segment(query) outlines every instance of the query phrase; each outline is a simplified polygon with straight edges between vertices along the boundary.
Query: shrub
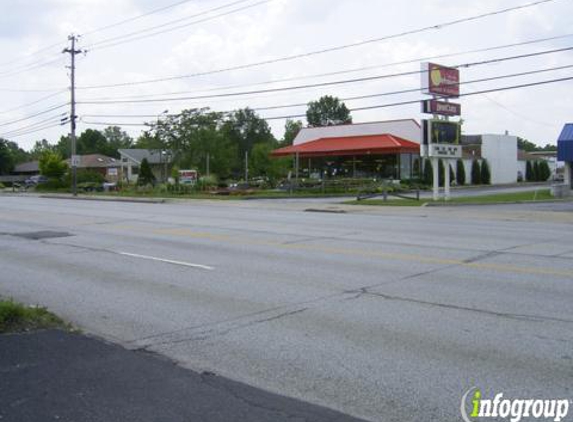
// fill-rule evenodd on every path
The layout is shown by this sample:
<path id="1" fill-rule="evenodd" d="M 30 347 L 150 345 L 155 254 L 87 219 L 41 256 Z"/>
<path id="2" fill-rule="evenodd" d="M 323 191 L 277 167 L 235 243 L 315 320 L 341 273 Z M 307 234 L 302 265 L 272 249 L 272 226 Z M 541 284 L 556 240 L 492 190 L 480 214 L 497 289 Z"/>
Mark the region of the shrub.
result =
<path id="1" fill-rule="evenodd" d="M 41 183 L 35 186 L 35 190 L 41 192 L 47 192 L 54 191 L 67 190 L 69 189 L 69 185 L 62 181 L 57 179 L 50 179 L 49 181 Z"/>
<path id="2" fill-rule="evenodd" d="M 138 178 L 137 182 L 138 186 L 154 185 L 156 180 L 151 168 L 150 164 L 145 157 L 141 162 Z"/>
<path id="3" fill-rule="evenodd" d="M 0 183 L 0 189 L 4 189 L 5 187 L 5 186 L 1 181 Z"/>
<path id="4" fill-rule="evenodd" d="M 432 186 L 433 184 L 433 168 L 432 163 L 430 159 L 426 159 L 425 161 L 424 159 L 423 180 L 424 184 L 428 186 Z"/>
<path id="5" fill-rule="evenodd" d="M 476 158 L 472 161 L 471 176 L 471 182 L 473 185 L 477 185 L 481 184 L 481 167 L 479 162 Z"/>
<path id="6" fill-rule="evenodd" d="M 50 313 L 44 308 L 28 307 L 10 300 L 6 301 L 4 300 L 0 302 L 0 333 L 46 328 L 53 328 L 66 326 L 62 320 Z"/>
<path id="7" fill-rule="evenodd" d="M 464 160 L 458 159 L 456 163 L 456 179 L 457 185 L 461 186 L 465 185 L 466 181 L 466 177 L 465 168 L 463 161 Z"/>
<path id="8" fill-rule="evenodd" d="M 481 167 L 481 183 L 483 184 L 490 185 L 491 183 L 491 171 L 487 160 L 483 160 Z"/>
<path id="9" fill-rule="evenodd" d="M 535 161 L 532 166 L 533 172 L 533 180 L 536 181 L 540 181 L 540 173 L 539 162 L 537 161 Z"/>
<path id="10" fill-rule="evenodd" d="M 526 175 L 525 177 L 528 182 L 534 181 L 534 178 L 533 167 L 531 163 L 532 162 L 528 160 L 526 163 Z"/>
<path id="11" fill-rule="evenodd" d="M 539 181 L 546 181 L 550 178 L 551 174 L 551 171 L 548 162 L 544 160 L 543 160 L 539 162 Z"/>

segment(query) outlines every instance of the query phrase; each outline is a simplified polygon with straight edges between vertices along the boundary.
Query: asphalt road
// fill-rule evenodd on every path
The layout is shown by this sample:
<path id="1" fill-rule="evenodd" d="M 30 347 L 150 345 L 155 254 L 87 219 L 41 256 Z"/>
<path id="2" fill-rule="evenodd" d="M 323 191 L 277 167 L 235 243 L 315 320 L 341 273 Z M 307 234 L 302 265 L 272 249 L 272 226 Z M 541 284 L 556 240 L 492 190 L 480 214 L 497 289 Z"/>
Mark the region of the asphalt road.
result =
<path id="1" fill-rule="evenodd" d="M 485 397 L 501 391 L 508 398 L 573 398 L 573 204 L 435 208 L 379 208 L 282 201 L 201 201 L 160 204 L 141 204 L 0 196 L 0 294 L 31 303 L 40 303 L 92 333 L 134 349 L 142 348 L 160 353 L 196 371 L 210 371 L 258 387 L 374 421 L 430 420 L 459 421 L 461 396 L 473 386 L 481 387 Z M 346 213 L 304 211 L 308 208 Z"/>

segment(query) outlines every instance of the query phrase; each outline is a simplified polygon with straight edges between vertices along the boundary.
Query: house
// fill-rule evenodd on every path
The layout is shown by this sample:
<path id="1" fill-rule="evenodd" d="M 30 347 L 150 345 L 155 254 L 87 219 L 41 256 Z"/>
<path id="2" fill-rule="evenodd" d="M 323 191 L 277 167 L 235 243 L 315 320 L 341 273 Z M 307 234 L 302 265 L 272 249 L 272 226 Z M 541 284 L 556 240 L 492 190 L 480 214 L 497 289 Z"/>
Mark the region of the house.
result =
<path id="1" fill-rule="evenodd" d="M 120 163 L 122 179 L 129 182 L 136 182 L 141 162 L 146 158 L 157 181 L 166 182 L 170 175 L 173 161 L 173 154 L 171 150 L 135 149 L 119 149 L 120 158 Z"/>
<path id="2" fill-rule="evenodd" d="M 375 178 L 405 180 L 416 177 L 415 168 L 419 169 L 421 128 L 414 119 L 398 120 L 301 129 L 291 146 L 278 149 L 270 153 L 274 157 L 293 156 L 302 174 L 317 178 L 330 177 Z"/>
<path id="3" fill-rule="evenodd" d="M 39 161 L 35 161 L 27 162 L 16 165 L 12 173 L 14 175 L 21 176 L 25 176 L 28 178 L 32 176 L 40 174 L 39 165 Z"/>
<path id="4" fill-rule="evenodd" d="M 88 155 L 80 155 L 77 169 L 80 170 L 90 171 L 100 173 L 107 181 L 112 182 L 119 181 L 120 177 L 121 162 L 118 159 L 100 154 L 90 154 Z M 69 158 L 66 161 L 71 168 L 71 162 Z"/>

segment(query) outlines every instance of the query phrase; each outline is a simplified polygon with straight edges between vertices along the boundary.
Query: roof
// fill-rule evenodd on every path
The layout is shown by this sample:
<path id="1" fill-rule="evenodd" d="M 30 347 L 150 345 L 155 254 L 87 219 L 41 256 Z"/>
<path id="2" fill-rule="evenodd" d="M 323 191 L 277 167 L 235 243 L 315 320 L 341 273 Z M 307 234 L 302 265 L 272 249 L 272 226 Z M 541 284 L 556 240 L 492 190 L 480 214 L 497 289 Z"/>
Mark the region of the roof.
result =
<path id="1" fill-rule="evenodd" d="M 169 163 L 173 160 L 173 155 L 170 150 L 150 149 L 119 149 L 120 155 L 138 164 L 141 164 L 142 160 L 146 158 L 149 164 L 160 164 Z"/>
<path id="2" fill-rule="evenodd" d="M 107 156 L 100 154 L 91 154 L 87 155 L 80 155 L 80 161 L 77 168 L 97 168 L 120 167 L 120 161 L 112 157 Z M 65 161 L 69 164 L 71 163 L 69 159 Z"/>
<path id="3" fill-rule="evenodd" d="M 39 161 L 32 161 L 30 162 L 22 163 L 15 166 L 13 173 L 38 173 L 39 171 Z"/>
<path id="4" fill-rule="evenodd" d="M 403 119 L 399 120 L 372 122 L 319 127 L 305 128 L 301 129 L 294 140 L 293 144 L 298 145 L 303 143 L 315 141 L 319 139 L 328 138 L 359 136 L 367 136 L 385 134 L 390 134 L 419 143 L 421 139 L 421 128 L 417 121 L 413 119 Z"/>
<path id="5" fill-rule="evenodd" d="M 419 153 L 420 149 L 420 144 L 389 134 L 384 134 L 380 135 L 360 136 L 333 137 L 324 138 L 275 150 L 271 154 L 276 157 L 298 154 L 303 157 L 313 157 L 355 155 L 380 154 L 413 153 Z"/>
<path id="6" fill-rule="evenodd" d="M 561 161 L 573 162 L 573 123 L 565 125 L 558 139 L 558 160 Z"/>

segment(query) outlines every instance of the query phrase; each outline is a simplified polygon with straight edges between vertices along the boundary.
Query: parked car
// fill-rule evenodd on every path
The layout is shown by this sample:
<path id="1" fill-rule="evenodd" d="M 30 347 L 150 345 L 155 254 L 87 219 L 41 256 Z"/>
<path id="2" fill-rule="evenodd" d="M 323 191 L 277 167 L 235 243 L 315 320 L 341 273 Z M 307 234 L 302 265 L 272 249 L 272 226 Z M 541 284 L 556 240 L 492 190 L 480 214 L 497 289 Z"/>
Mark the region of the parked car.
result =
<path id="1" fill-rule="evenodd" d="M 48 178 L 46 176 L 40 175 L 34 175 L 24 181 L 26 188 L 35 186 L 41 183 L 43 183 L 48 182 Z"/>

